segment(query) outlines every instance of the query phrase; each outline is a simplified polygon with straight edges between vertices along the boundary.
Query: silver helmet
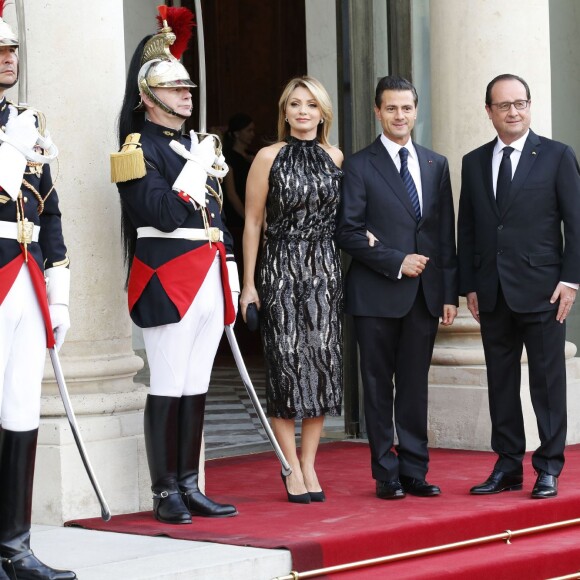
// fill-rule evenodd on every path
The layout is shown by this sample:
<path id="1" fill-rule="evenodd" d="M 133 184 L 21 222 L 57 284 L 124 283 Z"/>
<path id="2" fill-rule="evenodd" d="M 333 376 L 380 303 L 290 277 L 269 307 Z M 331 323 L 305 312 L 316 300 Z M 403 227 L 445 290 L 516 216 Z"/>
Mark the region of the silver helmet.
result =
<path id="1" fill-rule="evenodd" d="M 188 72 L 180 61 L 171 53 L 170 48 L 176 41 L 176 36 L 165 18 L 165 12 L 161 16 L 163 25 L 159 32 L 148 40 L 144 47 L 141 63 L 141 67 L 138 74 L 138 86 L 140 91 L 146 95 L 165 112 L 181 117 L 183 117 L 160 100 L 158 96 L 151 90 L 155 88 L 180 87 L 189 87 L 193 88 L 197 86 L 190 78 Z"/>

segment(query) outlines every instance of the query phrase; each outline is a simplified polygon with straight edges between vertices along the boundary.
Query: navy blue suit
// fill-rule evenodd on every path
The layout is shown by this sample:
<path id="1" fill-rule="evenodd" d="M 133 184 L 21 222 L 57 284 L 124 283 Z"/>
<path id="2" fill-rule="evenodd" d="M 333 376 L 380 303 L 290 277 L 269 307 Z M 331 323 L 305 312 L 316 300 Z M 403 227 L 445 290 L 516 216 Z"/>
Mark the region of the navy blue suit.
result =
<path id="1" fill-rule="evenodd" d="M 569 146 L 537 135 L 529 131 L 509 192 L 500 211 L 495 200 L 492 179 L 492 158 L 495 140 L 467 154 L 463 160 L 458 226 L 458 254 L 460 270 L 460 294 L 477 293 L 483 342 L 486 358 L 492 430 L 492 447 L 499 457 L 496 467 L 505 472 L 520 470 L 525 448 L 525 438 L 520 398 L 520 357 L 525 344 L 528 358 L 531 397 L 537 420 L 541 444 L 531 460 L 535 468 L 557 476 L 563 467 L 566 432 L 566 377 L 564 351 L 565 326 L 556 321 L 557 304 L 550 304 L 550 299 L 559 282 L 580 283 L 580 171 L 574 152 Z"/>
<path id="2" fill-rule="evenodd" d="M 458 304 L 454 209 L 447 161 L 443 156 L 415 144 L 420 167 L 423 204 L 422 217 L 417 221 L 409 195 L 394 163 L 379 137 L 369 146 L 351 157 L 345 164 L 336 236 L 337 244 L 353 258 L 346 279 L 346 312 L 353 315 L 360 351 L 367 431 L 371 450 L 371 466 L 374 479 L 390 482 L 400 474 L 424 480 L 428 464 L 427 433 L 427 379 L 438 322 L 445 304 Z M 420 277 L 398 277 L 404 257 L 409 254 L 421 254 L 430 258 Z M 398 441 L 397 454 L 392 451 L 394 432 L 392 418 L 394 405 Z M 367 229 L 380 240 L 371 248 L 366 235 Z M 393 375 L 396 383 L 396 397 L 394 393 Z"/>

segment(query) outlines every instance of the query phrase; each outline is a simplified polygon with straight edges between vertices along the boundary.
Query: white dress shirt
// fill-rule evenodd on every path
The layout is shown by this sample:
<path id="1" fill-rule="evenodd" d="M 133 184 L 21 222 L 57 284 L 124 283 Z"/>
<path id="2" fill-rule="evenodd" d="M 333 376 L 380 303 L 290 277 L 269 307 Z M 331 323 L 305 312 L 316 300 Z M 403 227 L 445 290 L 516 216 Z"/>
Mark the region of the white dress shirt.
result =
<path id="1" fill-rule="evenodd" d="M 411 139 L 403 146 L 409 151 L 407 166 L 410 174 L 413 179 L 417 190 L 421 211 L 422 213 L 423 207 L 421 177 L 418 156 Z M 381 136 L 381 141 L 390 156 L 393 160 L 398 171 L 400 172 L 401 162 L 399 155 L 400 145 L 388 139 L 383 133 Z"/>
<path id="2" fill-rule="evenodd" d="M 494 195 L 496 194 L 497 182 L 500 164 L 503 157 L 503 150 L 507 145 L 500 140 L 499 135 L 493 151 L 492 164 L 492 179 L 494 191 Z M 512 180 L 521 156 L 522 151 L 529 133 L 529 128 L 524 135 L 509 145 L 514 149 L 510 156 L 512 171 Z"/>
<path id="3" fill-rule="evenodd" d="M 408 169 L 416 187 L 422 213 L 423 208 L 422 191 L 420 168 L 417 153 L 414 147 L 411 139 L 403 146 L 409 151 L 407 162 Z M 395 164 L 396 168 L 400 173 L 401 161 L 399 154 L 400 149 L 402 148 L 400 144 L 395 143 L 386 137 L 383 132 L 381 135 L 381 141 Z M 402 279 L 402 266 L 401 264 L 397 278 Z"/>

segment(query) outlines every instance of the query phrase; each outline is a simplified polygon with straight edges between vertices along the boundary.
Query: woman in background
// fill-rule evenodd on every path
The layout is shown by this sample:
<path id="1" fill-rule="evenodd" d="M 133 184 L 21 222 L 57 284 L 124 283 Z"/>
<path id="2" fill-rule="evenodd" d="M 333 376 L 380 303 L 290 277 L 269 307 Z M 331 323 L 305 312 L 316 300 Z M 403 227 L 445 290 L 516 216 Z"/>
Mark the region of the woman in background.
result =
<path id="1" fill-rule="evenodd" d="M 239 113 L 230 118 L 227 131 L 224 136 L 224 155 L 229 168 L 229 172 L 224 179 L 224 207 L 229 230 L 236 228 L 243 228 L 245 212 L 244 205 L 246 185 L 247 178 L 254 155 L 249 150 L 255 135 L 255 126 L 251 117 L 244 113 Z"/>

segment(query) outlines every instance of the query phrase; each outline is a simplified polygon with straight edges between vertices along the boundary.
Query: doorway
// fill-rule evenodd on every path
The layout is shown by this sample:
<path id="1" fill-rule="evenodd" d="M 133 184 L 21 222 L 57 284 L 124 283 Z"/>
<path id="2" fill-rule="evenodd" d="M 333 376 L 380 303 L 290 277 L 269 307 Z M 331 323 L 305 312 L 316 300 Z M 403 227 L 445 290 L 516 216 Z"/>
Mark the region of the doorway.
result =
<path id="1" fill-rule="evenodd" d="M 229 118 L 238 113 L 245 113 L 253 119 L 256 131 L 252 147 L 254 152 L 276 140 L 278 99 L 285 84 L 291 77 L 307 74 L 305 0 L 236 0 L 220 1 L 202 0 L 205 45 L 207 106 L 207 126 L 209 131 L 221 134 L 226 131 Z M 263 357 L 259 332 L 249 333 L 240 315 L 234 327 L 242 355 L 251 359 Z M 189 48 L 184 55 L 184 63 L 195 83 L 199 77 L 196 27 Z M 242 247 L 243 226 L 229 228 L 234 238 L 236 260 L 241 278 L 243 272 Z M 194 113 L 186 129 L 198 129 L 199 91 L 193 90 Z M 231 353 L 225 336 L 218 351 L 218 361 Z M 195 12 L 194 0 L 182 0 L 181 4 Z"/>

